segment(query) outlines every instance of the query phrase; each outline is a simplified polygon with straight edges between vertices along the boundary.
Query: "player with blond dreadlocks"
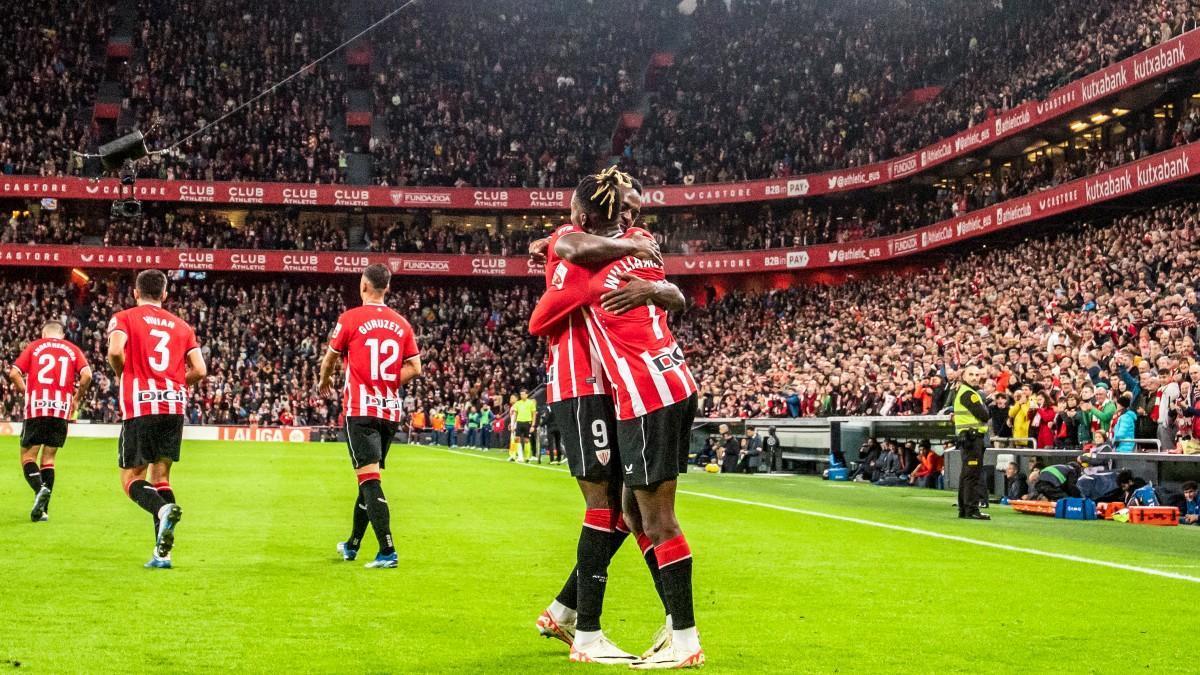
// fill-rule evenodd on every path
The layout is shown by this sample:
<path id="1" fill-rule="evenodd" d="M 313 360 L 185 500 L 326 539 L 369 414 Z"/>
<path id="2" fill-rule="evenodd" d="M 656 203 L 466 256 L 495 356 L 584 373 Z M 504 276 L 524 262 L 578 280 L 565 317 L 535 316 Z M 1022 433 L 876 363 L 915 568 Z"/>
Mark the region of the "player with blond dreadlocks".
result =
<path id="1" fill-rule="evenodd" d="M 586 510 L 577 548 L 576 564 L 557 598 L 538 620 L 539 632 L 570 644 L 572 661 L 629 664 L 636 658 L 615 646 L 601 632 L 600 619 L 609 561 L 630 533 L 621 513 L 622 465 L 615 435 L 616 423 L 610 388 L 601 370 L 599 357 L 589 339 L 581 310 L 549 325 L 539 325 L 537 316 L 531 319 L 531 331 L 548 336 L 547 399 L 571 470 L 585 499 Z M 629 256 L 658 265 L 662 261 L 652 237 L 642 232 L 623 238 L 623 226 L 632 226 L 640 209 L 640 187 L 627 175 L 613 168 L 585 178 L 576 190 L 572 206 L 572 223 L 559 228 L 546 244 L 547 294 L 584 282 L 589 272 L 579 265 L 603 264 Z M 656 284 L 639 280 L 614 295 L 614 302 L 644 306 L 649 302 L 672 308 L 682 307 L 683 296 L 672 284 Z M 660 650 L 669 631 L 660 630 L 650 651 Z M 656 561 L 650 568 L 657 573 Z"/>

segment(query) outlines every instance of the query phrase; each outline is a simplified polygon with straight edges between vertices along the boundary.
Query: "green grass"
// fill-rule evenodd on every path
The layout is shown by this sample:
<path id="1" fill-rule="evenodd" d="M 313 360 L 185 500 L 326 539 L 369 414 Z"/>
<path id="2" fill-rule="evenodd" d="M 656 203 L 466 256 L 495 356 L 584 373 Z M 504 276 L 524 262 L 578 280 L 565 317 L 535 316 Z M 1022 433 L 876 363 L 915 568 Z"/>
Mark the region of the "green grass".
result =
<path id="1" fill-rule="evenodd" d="M 113 441 L 72 440 L 61 454 L 50 523 L 27 522 L 32 495 L 18 473 L 15 439 L 9 439 L 12 461 L 0 477 L 0 668 L 40 673 L 87 672 L 583 672 L 604 668 L 569 664 L 562 644 L 538 638 L 532 624 L 571 568 L 582 508 L 575 484 L 563 469 L 539 470 L 424 448 L 396 448 L 384 479 L 402 563 L 399 570 L 372 571 L 338 560 L 333 546 L 348 533 L 354 489 L 345 449 L 335 444 L 188 443 L 173 482 L 183 509 L 173 571 L 143 570 L 152 543 L 150 518 L 120 493 Z M 681 494 L 678 511 L 694 552 L 697 619 L 713 672 L 1110 672 L 1189 670 L 1183 645 L 1193 643 L 1196 583 L 802 514 Z M 1200 528 L 1154 528 L 1103 522 L 1063 522 L 992 509 L 993 523 L 957 521 L 950 493 L 820 482 L 815 479 L 690 474 L 680 489 L 1200 577 Z M 605 614 L 606 631 L 627 650 L 640 651 L 662 619 L 644 564 L 631 544 L 613 561 Z"/>

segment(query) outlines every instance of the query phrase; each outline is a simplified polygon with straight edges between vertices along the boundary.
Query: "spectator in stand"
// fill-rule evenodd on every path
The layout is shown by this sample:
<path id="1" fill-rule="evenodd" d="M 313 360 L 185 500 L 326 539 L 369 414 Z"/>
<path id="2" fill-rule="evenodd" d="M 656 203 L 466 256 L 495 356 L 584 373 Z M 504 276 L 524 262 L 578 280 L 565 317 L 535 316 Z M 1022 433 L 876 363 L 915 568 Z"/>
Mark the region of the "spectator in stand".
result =
<path id="1" fill-rule="evenodd" d="M 996 438 L 1009 439 L 1013 437 L 1013 432 L 1009 415 L 1010 408 L 1008 395 L 1004 392 L 997 392 L 989 403 L 989 409 L 992 418 L 991 423 L 991 432 L 992 438 Z"/>
<path id="2" fill-rule="evenodd" d="M 636 164 L 644 183 L 696 183 L 772 177 L 869 163 L 918 149 L 1160 42 L 1195 25 L 1196 9 L 1194 2 L 1113 1 L 1089 4 L 1029 2 L 932 2 L 915 6 L 873 2 L 822 3 L 814 0 L 722 2 L 701 2 L 691 20 L 693 37 L 671 69 L 662 75 L 659 95 L 637 137 L 624 151 L 626 164 Z M 966 31 L 963 26 L 1004 26 L 1004 30 Z M 752 57 L 763 52 L 779 56 L 766 61 Z M 941 88 L 924 88 L 929 82 L 950 82 Z"/>
<path id="3" fill-rule="evenodd" d="M 1131 440 L 1135 437 L 1137 414 L 1131 409 L 1132 397 L 1127 391 L 1118 397 L 1118 410 L 1113 427 L 1112 434 L 1113 446 L 1117 452 L 1131 453 L 1136 450 L 1135 443 Z"/>

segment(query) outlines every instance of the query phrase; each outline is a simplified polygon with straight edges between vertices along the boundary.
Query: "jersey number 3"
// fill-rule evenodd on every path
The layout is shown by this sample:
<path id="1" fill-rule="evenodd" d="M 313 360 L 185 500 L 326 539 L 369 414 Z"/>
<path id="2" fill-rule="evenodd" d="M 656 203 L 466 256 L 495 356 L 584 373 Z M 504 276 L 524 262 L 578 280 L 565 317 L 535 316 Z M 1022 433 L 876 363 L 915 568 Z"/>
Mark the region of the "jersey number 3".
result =
<path id="1" fill-rule="evenodd" d="M 157 372 L 163 372 L 167 369 L 170 359 L 169 343 L 171 335 L 165 331 L 154 329 L 148 331 L 150 336 L 158 340 L 153 350 L 154 355 L 150 357 L 149 362 L 150 367 Z"/>

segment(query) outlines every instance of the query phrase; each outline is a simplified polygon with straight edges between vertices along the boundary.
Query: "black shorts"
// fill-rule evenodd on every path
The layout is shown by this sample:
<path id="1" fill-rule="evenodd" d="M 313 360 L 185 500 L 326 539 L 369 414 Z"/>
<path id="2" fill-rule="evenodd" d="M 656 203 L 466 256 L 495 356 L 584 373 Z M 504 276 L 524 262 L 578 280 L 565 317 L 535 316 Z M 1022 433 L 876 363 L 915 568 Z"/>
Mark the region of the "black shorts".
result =
<path id="1" fill-rule="evenodd" d="M 163 459 L 169 459 L 174 462 L 180 461 L 180 452 L 184 422 L 184 416 L 159 414 L 133 418 L 123 422 L 120 435 L 118 463 L 121 468 L 128 469 L 147 465 Z"/>
<path id="2" fill-rule="evenodd" d="M 696 416 L 698 400 L 694 393 L 689 398 L 643 416 L 617 422 L 618 445 L 622 450 L 622 464 L 625 483 L 630 487 L 645 487 L 676 478 L 679 474 L 687 471 L 692 424 Z"/>
<path id="3" fill-rule="evenodd" d="M 516 437 L 521 438 L 527 438 L 531 437 L 532 423 L 530 422 L 517 422 L 516 427 Z"/>
<path id="4" fill-rule="evenodd" d="M 362 416 L 346 418 L 346 429 L 349 454 L 354 468 L 358 469 L 377 462 L 383 469 L 391 445 L 398 430 L 399 423 L 373 417 Z"/>
<path id="5" fill-rule="evenodd" d="M 54 417 L 36 417 L 24 421 L 20 443 L 22 448 L 29 448 L 37 446 L 45 446 L 53 448 L 60 448 L 64 445 L 68 431 L 68 420 Z"/>
<path id="6" fill-rule="evenodd" d="M 550 404 L 552 424 L 560 437 L 560 446 L 567 459 L 570 472 L 573 476 L 591 481 L 620 480 L 620 457 L 616 434 L 617 426 L 612 399 L 606 395 L 589 395 Z"/>

